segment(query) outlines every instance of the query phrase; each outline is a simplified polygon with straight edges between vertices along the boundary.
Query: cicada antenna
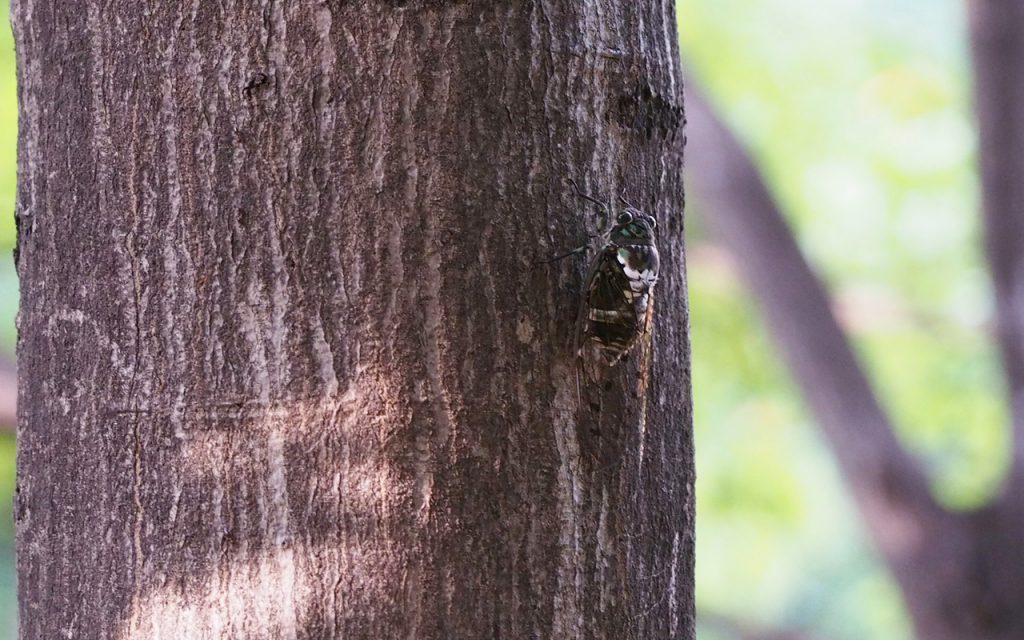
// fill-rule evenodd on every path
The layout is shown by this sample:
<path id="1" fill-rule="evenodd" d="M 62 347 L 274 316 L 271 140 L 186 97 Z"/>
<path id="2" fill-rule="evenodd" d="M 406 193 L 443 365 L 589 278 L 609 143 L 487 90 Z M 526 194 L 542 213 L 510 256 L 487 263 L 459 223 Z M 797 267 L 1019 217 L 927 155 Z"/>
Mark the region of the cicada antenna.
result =
<path id="1" fill-rule="evenodd" d="M 608 204 L 589 195 L 582 191 L 574 179 L 569 178 L 569 182 L 573 187 L 577 196 L 582 198 L 606 210 L 609 210 Z"/>
<path id="2" fill-rule="evenodd" d="M 618 194 L 618 199 L 621 203 L 634 210 L 639 211 L 639 208 L 631 204 L 625 197 L 625 188 Z"/>
<path id="3" fill-rule="evenodd" d="M 583 192 L 572 178 L 568 180 L 573 187 L 577 196 L 590 202 L 598 206 L 604 214 L 604 221 L 606 227 L 609 217 L 609 205 Z M 580 255 L 588 249 L 588 245 L 582 245 L 562 254 L 553 257 L 549 259 L 540 261 L 543 264 L 550 264 L 571 256 Z M 588 234 L 587 241 L 603 237 L 603 234 Z"/>
<path id="4" fill-rule="evenodd" d="M 568 182 L 572 185 L 577 196 L 598 206 L 602 211 L 604 215 L 604 219 L 601 228 L 602 230 L 607 229 L 609 220 L 611 215 L 611 209 L 608 204 L 596 198 L 589 195 L 582 191 L 574 179 L 570 178 Z"/>

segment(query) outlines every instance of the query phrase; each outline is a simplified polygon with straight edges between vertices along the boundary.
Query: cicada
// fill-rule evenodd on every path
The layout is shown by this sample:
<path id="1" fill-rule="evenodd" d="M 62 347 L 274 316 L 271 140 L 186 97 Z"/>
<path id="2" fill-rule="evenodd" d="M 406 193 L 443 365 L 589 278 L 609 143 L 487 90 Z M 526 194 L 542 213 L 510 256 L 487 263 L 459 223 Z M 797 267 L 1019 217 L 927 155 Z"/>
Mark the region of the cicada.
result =
<path id="1" fill-rule="evenodd" d="M 651 331 L 654 307 L 654 290 L 659 274 L 659 255 L 656 243 L 656 219 L 623 201 L 627 208 L 615 218 L 614 223 L 601 237 L 601 244 L 591 261 L 576 320 L 574 351 L 587 378 L 593 382 L 601 381 L 606 371 L 617 364 Z M 579 193 L 585 198 L 608 210 L 606 204 Z"/>

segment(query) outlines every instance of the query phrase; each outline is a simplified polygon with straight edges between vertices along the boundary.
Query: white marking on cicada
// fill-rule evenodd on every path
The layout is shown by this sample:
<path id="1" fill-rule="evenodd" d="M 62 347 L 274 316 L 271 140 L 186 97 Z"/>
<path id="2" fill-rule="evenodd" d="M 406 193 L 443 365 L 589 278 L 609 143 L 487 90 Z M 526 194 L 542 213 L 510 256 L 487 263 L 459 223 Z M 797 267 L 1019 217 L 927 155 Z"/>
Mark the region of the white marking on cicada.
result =
<path id="1" fill-rule="evenodd" d="M 657 280 L 657 273 L 649 269 L 637 270 L 631 267 L 625 254 L 620 251 L 617 255 L 617 259 L 623 269 L 624 273 L 630 281 L 631 287 L 636 291 L 640 291 L 634 285 L 634 283 L 647 287 L 653 286 Z"/>
<path id="2" fill-rule="evenodd" d="M 624 311 L 617 310 L 589 309 L 589 319 L 595 321 L 602 321 L 606 322 L 619 320 L 628 316 Z"/>

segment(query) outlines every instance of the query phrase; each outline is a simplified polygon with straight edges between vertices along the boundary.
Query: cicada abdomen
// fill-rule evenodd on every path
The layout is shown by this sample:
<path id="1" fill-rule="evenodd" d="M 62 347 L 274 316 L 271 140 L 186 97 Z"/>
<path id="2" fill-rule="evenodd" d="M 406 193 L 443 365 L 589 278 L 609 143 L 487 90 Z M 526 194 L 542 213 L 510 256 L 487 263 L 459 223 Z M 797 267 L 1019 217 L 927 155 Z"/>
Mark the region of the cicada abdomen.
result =
<path id="1" fill-rule="evenodd" d="M 631 209 L 618 216 L 614 225 L 604 236 L 605 242 L 591 263 L 577 320 L 576 352 L 589 379 L 594 382 L 601 381 L 604 371 L 618 363 L 640 340 L 650 330 L 653 313 L 653 290 L 658 278 L 659 256 L 655 239 L 656 219 Z"/>

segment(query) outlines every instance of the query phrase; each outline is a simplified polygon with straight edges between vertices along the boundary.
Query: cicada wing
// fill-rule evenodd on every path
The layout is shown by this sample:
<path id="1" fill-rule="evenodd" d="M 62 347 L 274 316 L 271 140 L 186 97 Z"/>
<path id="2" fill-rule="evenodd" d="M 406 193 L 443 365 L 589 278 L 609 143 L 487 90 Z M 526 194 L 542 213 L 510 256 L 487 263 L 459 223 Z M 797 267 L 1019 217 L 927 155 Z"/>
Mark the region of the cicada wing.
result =
<path id="1" fill-rule="evenodd" d="M 649 384 L 651 360 L 651 356 L 653 345 L 653 324 L 655 300 L 655 296 L 653 288 L 648 293 L 646 313 L 643 322 L 643 329 L 640 336 L 641 348 L 641 355 L 639 365 L 639 369 L 640 383 L 638 392 L 641 397 L 645 397 Z"/>
<path id="2" fill-rule="evenodd" d="M 587 315 L 590 297 L 604 252 L 602 251 L 599 255 L 594 258 L 589 265 L 588 272 L 584 280 L 584 286 L 581 295 L 575 323 L 572 348 L 574 357 L 579 358 L 584 341 L 584 333 L 586 329 Z"/>
<path id="3" fill-rule="evenodd" d="M 587 286 L 581 312 L 578 351 L 589 380 L 594 383 L 603 384 L 607 370 L 618 361 L 624 338 L 635 331 L 635 323 L 630 319 L 629 308 L 623 292 L 625 284 L 619 265 L 614 261 L 615 251 L 614 246 L 606 246 L 595 260 Z"/>
<path id="4" fill-rule="evenodd" d="M 579 387 L 579 376 L 581 369 L 584 378 L 591 382 L 599 382 L 599 370 L 594 366 L 593 347 L 588 341 L 589 311 L 591 307 L 591 301 L 604 287 L 601 272 L 602 262 L 605 258 L 606 252 L 603 248 L 591 262 L 586 276 L 577 315 L 573 343 L 573 352 L 577 365 L 577 387 Z"/>
<path id="5" fill-rule="evenodd" d="M 642 334 L 644 341 L 648 344 L 652 341 L 653 323 L 654 316 L 655 296 L 653 287 L 649 292 L 646 312 L 643 324 Z"/>

